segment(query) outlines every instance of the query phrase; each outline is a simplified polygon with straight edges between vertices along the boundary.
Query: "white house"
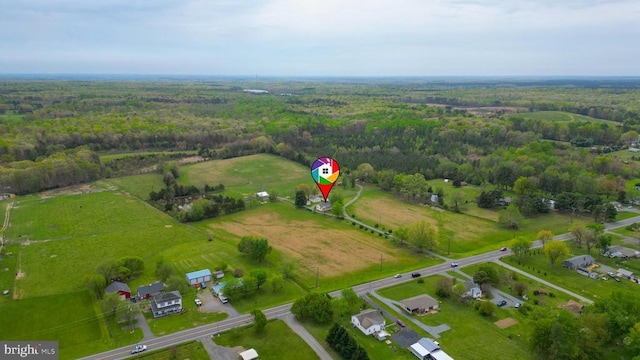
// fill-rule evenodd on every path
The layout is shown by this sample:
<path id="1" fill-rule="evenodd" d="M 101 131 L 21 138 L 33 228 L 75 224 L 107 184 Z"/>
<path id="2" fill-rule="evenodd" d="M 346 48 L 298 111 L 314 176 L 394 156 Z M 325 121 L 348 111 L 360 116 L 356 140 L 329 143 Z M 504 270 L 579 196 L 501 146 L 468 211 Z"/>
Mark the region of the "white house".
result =
<path id="1" fill-rule="evenodd" d="M 471 281 L 468 281 L 464 283 L 466 290 L 465 294 L 462 296 L 465 298 L 478 299 L 482 297 L 482 291 L 480 287 L 476 284 Z"/>
<path id="2" fill-rule="evenodd" d="M 181 294 L 177 291 L 173 291 L 165 293 L 154 296 L 150 302 L 151 309 L 153 314 L 154 318 L 165 316 L 170 314 L 179 313 L 182 311 L 182 299 Z"/>
<path id="3" fill-rule="evenodd" d="M 265 191 L 260 191 L 262 192 L 258 192 L 255 194 L 258 199 L 263 200 L 268 200 L 269 198 L 269 194 Z"/>
<path id="4" fill-rule="evenodd" d="M 377 332 L 384 330 L 385 326 L 385 320 L 376 309 L 369 309 L 363 311 L 356 315 L 352 315 L 351 322 L 357 328 L 366 335 L 371 335 Z"/>

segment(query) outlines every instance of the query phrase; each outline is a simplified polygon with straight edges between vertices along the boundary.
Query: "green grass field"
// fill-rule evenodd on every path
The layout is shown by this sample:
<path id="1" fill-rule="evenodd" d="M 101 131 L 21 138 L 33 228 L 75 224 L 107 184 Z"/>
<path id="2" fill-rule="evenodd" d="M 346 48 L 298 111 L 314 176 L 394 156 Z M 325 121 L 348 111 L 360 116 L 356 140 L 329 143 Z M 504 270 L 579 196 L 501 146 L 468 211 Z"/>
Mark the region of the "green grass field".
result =
<path id="1" fill-rule="evenodd" d="M 174 152 L 166 151 L 155 151 L 139 152 L 117 153 L 102 154 L 100 157 L 101 162 L 105 162 L 107 161 L 129 157 L 137 156 L 158 155 L 177 155 L 192 156 L 197 154 L 197 151 L 178 151 Z"/>
<path id="2" fill-rule="evenodd" d="M 111 259 L 115 260 L 127 256 L 139 256 L 145 259 L 147 268 L 143 276 L 131 284 L 132 288 L 155 279 L 153 274 L 155 261 L 150 261 L 161 251 L 183 243 L 207 239 L 206 235 L 192 227 L 182 225 L 173 219 L 135 198 L 112 192 L 103 192 L 90 194 L 56 197 L 42 200 L 32 197 L 18 201 L 10 231 L 11 241 L 20 241 L 23 245 L 21 249 L 19 270 L 22 274 L 16 285 L 19 298 L 39 296 L 76 291 L 83 288 L 84 277 L 94 272 L 101 262 Z"/>
<path id="3" fill-rule="evenodd" d="M 165 187 L 162 175 L 154 172 L 145 174 L 116 178 L 110 178 L 103 181 L 114 186 L 124 191 L 145 201 L 149 199 L 149 193 L 152 191 L 158 191 Z"/>
<path id="4" fill-rule="evenodd" d="M 224 333 L 219 336 L 214 338 L 214 342 L 219 345 L 232 347 L 241 345 L 245 350 L 253 348 L 258 352 L 260 359 L 266 360 L 311 359 L 319 359 L 314 351 L 281 320 L 270 320 L 262 333 L 256 333 L 251 326 L 237 329 Z"/>
<path id="5" fill-rule="evenodd" d="M 209 360 L 210 358 L 208 353 L 201 342 L 197 341 L 190 342 L 170 347 L 169 349 L 147 352 L 131 358 L 133 359 L 156 360 L 183 359 L 196 360 Z"/>
<path id="6" fill-rule="evenodd" d="M 514 309 L 498 309 L 496 316 L 487 318 L 482 316 L 468 304 L 448 299 L 440 300 L 439 306 L 441 310 L 438 314 L 419 317 L 415 317 L 427 325 L 432 325 L 448 324 L 452 329 L 442 333 L 439 341 L 443 350 L 454 358 L 483 360 L 495 358 L 495 349 L 500 349 L 500 358 L 509 359 L 530 359 L 528 352 L 526 341 L 528 335 L 526 321 L 519 312 Z M 379 295 L 395 300 L 399 300 L 425 293 L 435 296 L 435 286 L 439 276 L 423 277 L 424 284 L 413 281 L 394 286 L 378 291 Z M 493 322 L 509 317 L 516 319 L 519 323 L 506 329 L 501 329 Z M 408 321 L 408 326 L 413 326 Z"/>
<path id="7" fill-rule="evenodd" d="M 259 191 L 276 191 L 278 195 L 284 197 L 289 196 L 293 198 L 296 186 L 300 184 L 306 184 L 311 188 L 317 188 L 310 175 L 310 168 L 274 155 L 264 154 L 257 154 L 244 157 L 221 160 L 216 160 L 182 166 L 180 170 L 181 175 L 179 179 L 180 183 L 203 187 L 205 183 L 214 186 L 220 183 L 225 184 L 225 193 L 234 197 L 250 196 Z"/>

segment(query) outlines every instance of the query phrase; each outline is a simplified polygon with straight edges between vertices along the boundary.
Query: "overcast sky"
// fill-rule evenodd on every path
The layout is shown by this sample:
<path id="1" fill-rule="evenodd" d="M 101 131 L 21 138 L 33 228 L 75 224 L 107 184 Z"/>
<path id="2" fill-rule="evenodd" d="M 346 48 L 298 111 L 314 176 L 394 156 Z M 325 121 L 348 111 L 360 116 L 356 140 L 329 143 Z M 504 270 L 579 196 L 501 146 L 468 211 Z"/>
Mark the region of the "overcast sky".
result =
<path id="1" fill-rule="evenodd" d="M 0 73 L 187 74 L 216 75 L 301 76 L 367 76 L 530 75 L 640 75 L 640 0 L 243 0 L 0 0 Z"/>

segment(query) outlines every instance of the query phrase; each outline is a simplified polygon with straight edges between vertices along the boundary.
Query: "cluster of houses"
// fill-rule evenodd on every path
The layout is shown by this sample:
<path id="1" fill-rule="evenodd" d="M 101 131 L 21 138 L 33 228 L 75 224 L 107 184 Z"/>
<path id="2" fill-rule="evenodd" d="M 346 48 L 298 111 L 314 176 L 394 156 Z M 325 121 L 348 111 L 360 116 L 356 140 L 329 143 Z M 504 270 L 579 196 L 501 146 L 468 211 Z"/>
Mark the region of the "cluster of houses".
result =
<path id="1" fill-rule="evenodd" d="M 183 308 L 182 303 L 182 297 L 179 291 L 165 291 L 165 285 L 162 281 L 157 281 L 151 284 L 140 286 L 137 289 L 137 293 L 133 294 L 129 287 L 126 283 L 115 281 L 105 288 L 105 293 L 110 294 L 116 294 L 120 296 L 121 300 L 130 300 L 134 302 L 149 300 L 149 305 L 155 319 L 156 318 L 182 312 Z M 224 277 L 224 272 L 220 271 L 212 273 L 208 268 L 198 271 L 186 274 L 186 279 L 189 285 L 198 288 L 205 288 L 207 283 L 214 277 L 218 279 Z"/>
<path id="2" fill-rule="evenodd" d="M 122 300 L 130 299 L 133 301 L 138 301 L 149 300 L 150 308 L 155 318 L 182 312 L 182 295 L 177 291 L 173 291 L 165 292 L 165 285 L 161 281 L 157 281 L 151 284 L 138 287 L 136 295 L 132 296 L 132 292 L 127 284 L 117 281 L 112 283 L 105 289 L 105 293 L 112 294 L 116 294 L 120 296 Z"/>
<path id="3" fill-rule="evenodd" d="M 386 322 L 380 311 L 376 309 L 367 309 L 351 317 L 351 324 L 367 336 L 372 336 L 381 341 L 386 339 L 391 335 L 385 330 Z M 421 360 L 454 360 L 440 348 L 438 341 L 427 338 L 422 338 L 417 342 L 408 347 L 409 351 Z M 428 295 L 424 294 L 399 301 L 405 311 L 412 315 L 422 315 L 439 311 L 438 305 L 438 301 Z M 481 296 L 474 292 L 469 291 L 464 296 L 471 296 L 472 293 Z M 478 286 L 470 286 L 472 290 Z"/>
<path id="4" fill-rule="evenodd" d="M 601 274 L 592 270 L 596 261 L 591 255 L 579 255 L 563 261 L 563 266 L 576 271 L 580 274 L 595 279 L 600 278 Z M 614 246 L 607 252 L 610 257 L 621 257 L 617 254 L 629 254 L 634 253 L 633 257 L 636 257 L 637 251 L 619 246 Z M 640 280 L 633 272 L 621 268 L 616 271 L 616 277 L 627 279 L 640 284 Z M 629 250 L 631 252 L 627 252 L 625 249 Z"/>

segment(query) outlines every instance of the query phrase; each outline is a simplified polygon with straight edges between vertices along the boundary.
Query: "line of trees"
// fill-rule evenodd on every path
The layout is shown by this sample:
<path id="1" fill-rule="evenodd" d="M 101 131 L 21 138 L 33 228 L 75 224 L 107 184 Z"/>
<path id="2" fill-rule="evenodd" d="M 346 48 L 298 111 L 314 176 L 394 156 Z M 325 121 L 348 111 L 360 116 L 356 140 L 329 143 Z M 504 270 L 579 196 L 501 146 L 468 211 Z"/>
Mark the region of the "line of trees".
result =
<path id="1" fill-rule="evenodd" d="M 343 359 L 350 360 L 368 360 L 369 358 L 366 352 L 347 331 L 342 325 L 335 323 L 330 329 L 328 334 L 326 340 L 330 347 L 340 354 Z"/>

